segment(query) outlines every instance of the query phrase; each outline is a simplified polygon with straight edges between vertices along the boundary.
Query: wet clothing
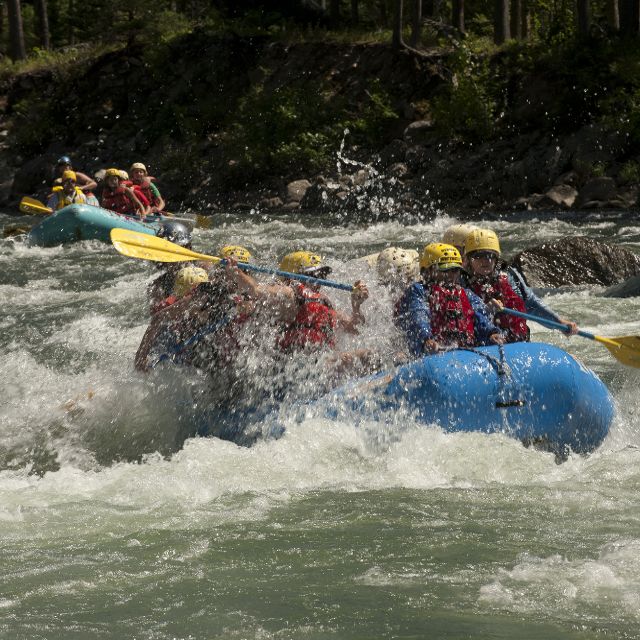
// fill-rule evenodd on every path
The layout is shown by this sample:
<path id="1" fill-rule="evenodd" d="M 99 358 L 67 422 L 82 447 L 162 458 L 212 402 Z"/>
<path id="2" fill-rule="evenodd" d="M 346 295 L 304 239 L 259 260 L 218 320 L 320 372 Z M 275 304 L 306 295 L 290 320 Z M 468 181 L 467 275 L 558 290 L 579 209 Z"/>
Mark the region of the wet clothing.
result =
<path id="1" fill-rule="evenodd" d="M 73 204 L 83 204 L 87 203 L 87 197 L 78 186 L 74 187 L 74 192 L 70 194 L 65 193 L 62 186 L 53 187 L 52 192 L 48 198 L 47 202 L 47 206 L 54 210 L 59 210 L 66 206 Z"/>
<path id="2" fill-rule="evenodd" d="M 501 332 L 492 322 L 485 304 L 475 293 L 458 285 L 449 286 L 432 284 L 414 283 L 407 288 L 397 304 L 395 318 L 396 325 L 404 332 L 411 355 L 417 357 L 425 354 L 425 341 L 434 340 L 449 346 L 480 346 L 489 344 L 490 335 Z"/>
<path id="3" fill-rule="evenodd" d="M 137 197 L 147 206 L 157 206 L 160 201 L 160 193 L 157 187 L 150 181 L 148 179 L 140 185 L 133 183 L 131 185 Z"/>
<path id="4" fill-rule="evenodd" d="M 337 322 L 337 315 L 330 301 L 320 293 L 313 290 L 301 283 L 293 286 L 298 307 L 296 316 L 293 322 L 285 326 L 278 344 L 283 351 L 297 350 L 299 349 L 315 351 L 324 346 L 335 348 L 335 333 Z"/>
<path id="5" fill-rule="evenodd" d="M 523 298 L 515 292 L 506 274 L 499 271 L 490 277 L 470 276 L 466 279 L 470 289 L 475 293 L 487 304 L 493 299 L 500 301 L 507 308 L 522 312 L 526 311 L 525 304 Z M 529 329 L 525 320 L 519 317 L 498 312 L 493 318 L 494 322 L 505 334 L 508 343 L 529 341 Z"/>
<path id="6" fill-rule="evenodd" d="M 114 191 L 106 187 L 103 190 L 102 195 L 101 206 L 106 209 L 108 209 L 122 215 L 135 215 L 137 208 L 135 203 L 130 197 L 124 187 L 118 186 Z"/>

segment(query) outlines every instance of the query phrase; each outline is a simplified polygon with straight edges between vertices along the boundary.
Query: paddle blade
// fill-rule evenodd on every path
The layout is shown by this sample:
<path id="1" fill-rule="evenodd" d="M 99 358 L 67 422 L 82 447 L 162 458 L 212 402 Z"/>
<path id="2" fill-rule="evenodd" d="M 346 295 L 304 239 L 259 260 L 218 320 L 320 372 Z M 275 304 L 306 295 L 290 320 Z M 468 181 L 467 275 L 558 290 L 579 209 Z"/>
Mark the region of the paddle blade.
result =
<path id="1" fill-rule="evenodd" d="M 164 239 L 148 234 L 117 228 L 113 228 L 110 233 L 111 241 L 118 252 L 129 257 L 159 262 L 177 262 L 197 260 L 216 262 L 221 259 L 195 252 Z"/>
<path id="2" fill-rule="evenodd" d="M 19 208 L 21 212 L 34 215 L 49 215 L 54 211 L 48 207 L 38 200 L 26 196 L 20 201 Z"/>
<path id="3" fill-rule="evenodd" d="M 620 362 L 625 365 L 636 368 L 640 368 L 640 336 L 627 336 L 611 338 L 604 338 L 600 336 L 595 336 L 595 340 L 605 345 L 611 354 Z"/>

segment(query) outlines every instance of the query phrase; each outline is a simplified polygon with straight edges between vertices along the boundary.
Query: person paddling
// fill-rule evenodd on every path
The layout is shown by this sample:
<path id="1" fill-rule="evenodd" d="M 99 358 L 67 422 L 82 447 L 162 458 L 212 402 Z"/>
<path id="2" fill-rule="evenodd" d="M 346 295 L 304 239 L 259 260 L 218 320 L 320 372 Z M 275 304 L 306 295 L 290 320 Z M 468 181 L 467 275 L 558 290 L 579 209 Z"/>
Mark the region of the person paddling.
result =
<path id="1" fill-rule="evenodd" d="M 96 189 L 97 185 L 96 181 L 91 178 L 87 175 L 81 172 L 74 170 L 70 156 L 64 155 L 57 160 L 54 172 L 54 185 L 61 185 L 62 183 L 64 171 L 75 171 L 77 186 L 82 190 L 85 195 L 89 196 L 94 189 Z"/>
<path id="2" fill-rule="evenodd" d="M 142 195 L 149 203 L 149 213 L 157 214 L 163 211 L 165 207 L 165 202 L 160 193 L 157 187 L 152 181 L 148 174 L 146 166 L 143 163 L 137 162 L 132 164 L 129 172 L 131 179 L 131 184 L 134 191 L 138 196 Z"/>
<path id="3" fill-rule="evenodd" d="M 504 307 L 536 315 L 544 319 L 560 323 L 567 327 L 567 335 L 575 335 L 578 331 L 577 323 L 561 318 L 540 300 L 526 283 L 520 273 L 514 268 L 501 261 L 501 250 L 499 240 L 494 231 L 489 229 L 476 229 L 469 234 L 465 241 L 465 257 L 468 275 L 466 281 L 469 287 L 485 301 L 495 316 L 495 323 L 506 331 L 509 342 L 528 340 L 529 330 L 524 319 L 509 315 L 499 313 L 500 308 Z"/>
<path id="4" fill-rule="evenodd" d="M 155 264 L 162 272 L 149 286 L 147 290 L 150 312 L 152 315 L 165 306 L 164 302 L 168 296 L 170 296 L 173 290 L 176 275 L 185 264 L 179 262 L 169 263 L 159 262 Z M 163 223 L 156 233 L 157 237 L 167 240 L 187 249 L 191 249 L 192 239 L 190 231 L 185 225 L 179 222 L 169 221 Z"/>
<path id="5" fill-rule="evenodd" d="M 108 209 L 122 215 L 136 215 L 143 216 L 147 214 L 147 208 L 135 194 L 132 189 L 122 184 L 121 172 L 115 168 L 110 168 L 105 171 L 104 187 L 102 191 L 101 201 L 101 205 L 104 209 Z"/>
<path id="6" fill-rule="evenodd" d="M 406 289 L 395 310 L 395 322 L 404 333 L 410 353 L 414 357 L 435 353 L 444 349 L 479 346 L 504 343 L 505 339 L 500 329 L 493 324 L 486 306 L 478 296 L 471 291 L 462 287 L 459 281 L 462 267 L 462 259 L 459 252 L 454 246 L 441 243 L 432 243 L 425 246 L 420 259 L 421 282 L 415 283 Z"/>
<path id="7" fill-rule="evenodd" d="M 48 197 L 47 202 L 47 206 L 51 209 L 55 211 L 72 204 L 87 204 L 87 198 L 83 191 L 77 185 L 77 178 L 76 173 L 70 170 L 65 170 L 60 177 L 61 184 L 53 187 L 52 192 Z"/>

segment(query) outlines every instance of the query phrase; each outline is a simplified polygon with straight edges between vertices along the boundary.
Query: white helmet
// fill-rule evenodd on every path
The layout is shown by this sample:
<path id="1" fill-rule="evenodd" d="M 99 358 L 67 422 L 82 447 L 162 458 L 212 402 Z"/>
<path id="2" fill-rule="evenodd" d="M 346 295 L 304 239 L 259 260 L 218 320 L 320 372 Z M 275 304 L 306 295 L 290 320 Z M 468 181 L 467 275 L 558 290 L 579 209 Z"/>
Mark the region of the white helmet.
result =
<path id="1" fill-rule="evenodd" d="M 379 253 L 376 261 L 377 269 L 380 280 L 383 284 L 405 284 L 418 279 L 419 275 L 419 255 L 416 250 L 400 248 L 401 247 L 389 247 Z"/>

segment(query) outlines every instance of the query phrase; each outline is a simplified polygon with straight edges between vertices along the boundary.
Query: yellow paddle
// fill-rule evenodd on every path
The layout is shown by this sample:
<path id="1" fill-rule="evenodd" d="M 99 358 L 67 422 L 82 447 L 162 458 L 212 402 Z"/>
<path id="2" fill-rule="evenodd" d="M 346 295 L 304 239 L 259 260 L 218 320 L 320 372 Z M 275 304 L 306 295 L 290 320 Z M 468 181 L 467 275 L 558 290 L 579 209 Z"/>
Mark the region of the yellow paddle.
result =
<path id="1" fill-rule="evenodd" d="M 158 237 L 125 229 L 113 228 L 110 234 L 112 242 L 117 251 L 126 256 L 146 260 L 161 262 L 178 262 L 198 260 L 210 262 L 222 262 L 222 258 L 199 253 Z M 305 282 L 310 282 L 342 290 L 353 291 L 353 286 L 300 274 L 296 274 L 269 268 L 255 266 L 245 263 L 238 263 L 238 267 L 243 270 L 271 274 Z"/>
<path id="2" fill-rule="evenodd" d="M 595 335 L 585 331 L 579 330 L 577 335 L 596 341 L 604 345 L 615 358 L 620 362 L 625 365 L 636 368 L 640 368 L 640 336 L 624 336 L 611 338 Z M 567 327 L 563 324 L 514 310 L 505 308 L 502 312 L 536 322 L 553 329 L 557 329 L 565 333 L 569 333 Z"/>
<path id="3" fill-rule="evenodd" d="M 19 208 L 21 212 L 34 215 L 48 215 L 52 213 L 52 209 L 48 207 L 38 200 L 26 196 L 20 201 Z"/>
<path id="4" fill-rule="evenodd" d="M 161 221 L 165 218 L 180 222 L 186 223 L 192 226 L 194 225 L 200 228 L 211 228 L 212 225 L 211 218 L 207 216 L 192 214 L 185 214 L 182 216 L 176 216 L 174 213 L 164 212 L 161 214 L 152 214 L 149 216 Z M 34 215 L 48 215 L 54 212 L 53 210 L 37 199 L 25 195 L 20 202 L 19 209 L 24 213 Z"/>

